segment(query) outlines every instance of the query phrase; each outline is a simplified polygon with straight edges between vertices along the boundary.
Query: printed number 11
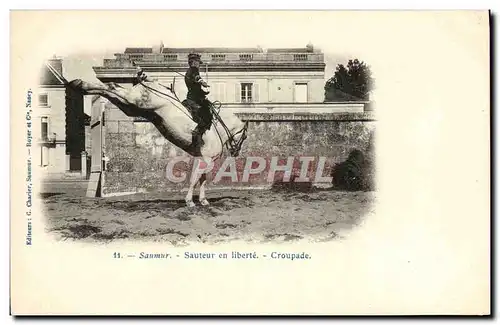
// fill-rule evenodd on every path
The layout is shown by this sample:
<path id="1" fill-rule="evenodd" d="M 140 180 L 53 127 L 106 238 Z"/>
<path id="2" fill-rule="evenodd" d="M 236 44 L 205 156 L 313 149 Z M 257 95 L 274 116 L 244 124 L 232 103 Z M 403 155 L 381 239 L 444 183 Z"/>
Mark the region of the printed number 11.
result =
<path id="1" fill-rule="evenodd" d="M 121 256 L 119 252 L 114 252 L 113 255 L 114 258 L 121 258 Z"/>

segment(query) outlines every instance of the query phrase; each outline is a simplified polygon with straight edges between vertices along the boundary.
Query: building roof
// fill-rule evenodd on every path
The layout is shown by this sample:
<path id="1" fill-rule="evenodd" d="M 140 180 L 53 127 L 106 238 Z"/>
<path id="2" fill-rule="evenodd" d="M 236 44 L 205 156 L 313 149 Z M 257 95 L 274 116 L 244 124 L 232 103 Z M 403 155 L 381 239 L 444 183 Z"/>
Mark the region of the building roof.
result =
<path id="1" fill-rule="evenodd" d="M 124 53 L 152 53 L 153 51 L 152 47 L 147 48 L 143 47 L 128 47 L 130 48 L 126 48 Z"/>
<path id="2" fill-rule="evenodd" d="M 268 54 L 269 53 L 309 53 L 314 51 L 310 48 L 271 48 L 267 49 Z"/>
<path id="3" fill-rule="evenodd" d="M 186 68 L 187 60 L 180 60 L 183 56 L 187 57 L 189 53 L 194 52 L 201 54 L 204 62 L 206 62 L 208 70 L 212 72 L 225 72 L 230 71 L 234 72 L 253 71 L 320 71 L 324 73 L 325 66 L 324 55 L 320 50 L 314 50 L 312 45 L 302 48 L 272 48 L 267 52 L 259 47 L 243 47 L 237 48 L 215 47 L 187 47 L 181 48 L 165 47 L 160 54 L 158 48 L 127 48 L 126 53 L 115 53 L 115 59 L 103 59 L 103 66 L 93 67 L 99 80 L 104 81 L 105 79 L 109 81 L 124 80 L 135 75 L 135 66 L 138 65 L 146 71 L 174 72 Z M 240 56 L 248 53 L 248 57 Z"/>
<path id="4" fill-rule="evenodd" d="M 261 47 L 240 48 L 216 47 L 192 47 L 178 48 L 162 47 L 161 53 L 229 53 L 263 53 L 264 51 Z M 314 52 L 313 46 L 309 44 L 307 47 L 301 48 L 270 48 L 265 52 L 272 53 L 309 53 Z M 127 47 L 124 52 L 126 54 L 135 54 L 153 53 L 153 47 Z"/>
<path id="5" fill-rule="evenodd" d="M 205 48 L 163 48 L 162 53 L 263 53 L 262 49 L 258 48 L 233 48 L 213 47 L 209 47 Z"/>
<path id="6" fill-rule="evenodd" d="M 64 82 L 55 74 L 49 69 L 47 65 L 44 64 L 41 69 L 40 77 L 39 80 L 39 84 L 45 86 L 64 86 Z M 62 76 L 62 67 L 60 72 Z M 55 69 L 58 69 L 57 65 Z"/>

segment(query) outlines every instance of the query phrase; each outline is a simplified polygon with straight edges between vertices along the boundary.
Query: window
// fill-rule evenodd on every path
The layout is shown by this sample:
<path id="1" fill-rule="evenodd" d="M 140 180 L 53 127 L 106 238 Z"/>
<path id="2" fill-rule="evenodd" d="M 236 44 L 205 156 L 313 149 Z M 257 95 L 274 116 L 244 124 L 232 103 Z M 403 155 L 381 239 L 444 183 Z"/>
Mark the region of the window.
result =
<path id="1" fill-rule="evenodd" d="M 253 59 L 253 55 L 251 54 L 240 54 L 239 57 L 240 60 L 243 61 L 251 61 Z"/>
<path id="2" fill-rule="evenodd" d="M 40 160 L 40 165 L 43 166 L 48 166 L 49 164 L 49 148 L 46 146 L 42 146 L 40 147 L 41 151 Z"/>
<path id="3" fill-rule="evenodd" d="M 43 140 L 47 140 L 48 138 L 48 118 L 46 117 L 42 117 L 41 120 L 41 139 Z"/>
<path id="4" fill-rule="evenodd" d="M 168 54 L 164 55 L 165 60 L 170 61 L 177 61 L 178 57 L 177 55 L 173 54 Z"/>
<path id="5" fill-rule="evenodd" d="M 303 103 L 308 101 L 308 87 L 307 83 L 295 83 L 295 87 L 294 92 L 295 102 L 299 103 Z"/>
<path id="6" fill-rule="evenodd" d="M 294 54 L 294 61 L 307 61 L 307 54 Z"/>
<path id="7" fill-rule="evenodd" d="M 49 150 L 47 146 L 42 145 L 41 148 L 40 165 L 43 166 L 48 166 L 49 164 Z M 48 138 L 48 118 L 46 117 L 42 117 L 41 120 L 41 139 L 45 142 Z"/>
<path id="8" fill-rule="evenodd" d="M 214 54 L 211 56 L 213 61 L 224 61 L 225 59 L 225 55 L 223 54 Z"/>
<path id="9" fill-rule="evenodd" d="M 48 94 L 44 94 L 46 93 L 42 94 L 39 94 L 38 97 L 39 106 L 46 107 L 48 106 Z"/>
<path id="10" fill-rule="evenodd" d="M 259 102 L 259 92 L 260 88 L 258 83 L 252 82 L 246 81 L 248 82 L 236 83 L 235 86 L 235 102 L 248 103 L 254 103 Z"/>
<path id="11" fill-rule="evenodd" d="M 241 86 L 241 102 L 245 103 L 252 102 L 252 89 L 253 84 L 251 83 L 242 83 Z"/>

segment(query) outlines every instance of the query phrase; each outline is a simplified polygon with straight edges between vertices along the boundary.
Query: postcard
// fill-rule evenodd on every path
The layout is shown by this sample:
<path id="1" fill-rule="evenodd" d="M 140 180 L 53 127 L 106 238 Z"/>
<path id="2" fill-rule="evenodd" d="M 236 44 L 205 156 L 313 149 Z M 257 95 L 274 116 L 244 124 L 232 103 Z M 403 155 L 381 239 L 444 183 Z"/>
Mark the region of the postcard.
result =
<path id="1" fill-rule="evenodd" d="M 57 11 L 11 11 L 11 231 L 11 315 L 320 315 L 343 316 L 376 315 L 490 315 L 490 12 L 482 11 Z"/>

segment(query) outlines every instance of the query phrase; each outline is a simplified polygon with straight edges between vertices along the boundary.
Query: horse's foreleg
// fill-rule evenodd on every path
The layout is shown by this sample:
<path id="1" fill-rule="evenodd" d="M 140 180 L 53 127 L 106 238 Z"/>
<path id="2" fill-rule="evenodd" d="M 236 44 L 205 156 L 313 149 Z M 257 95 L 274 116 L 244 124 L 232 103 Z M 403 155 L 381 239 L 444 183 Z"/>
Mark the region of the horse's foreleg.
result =
<path id="1" fill-rule="evenodd" d="M 187 194 L 185 200 L 188 206 L 194 206 L 192 198 L 194 189 L 197 184 L 201 180 L 200 185 L 201 183 L 200 192 L 200 200 L 203 205 L 207 205 L 208 201 L 205 198 L 205 191 L 204 186 L 206 182 L 207 177 L 206 173 L 210 171 L 213 167 L 213 163 L 211 159 L 207 158 L 197 158 L 194 163 L 194 168 L 192 176 L 190 182 L 190 186 Z"/>
<path id="2" fill-rule="evenodd" d="M 193 201 L 193 192 L 195 187 L 199 180 L 203 174 L 195 176 L 191 179 L 189 188 L 185 198 L 185 203 L 186 201 L 187 206 L 191 208 L 195 206 L 195 204 Z"/>
<path id="3" fill-rule="evenodd" d="M 205 188 L 206 190 L 207 176 L 206 174 L 202 174 L 199 181 L 200 183 L 200 194 L 199 198 L 201 205 L 205 206 L 209 205 L 209 203 L 207 199 L 206 200 Z"/>

